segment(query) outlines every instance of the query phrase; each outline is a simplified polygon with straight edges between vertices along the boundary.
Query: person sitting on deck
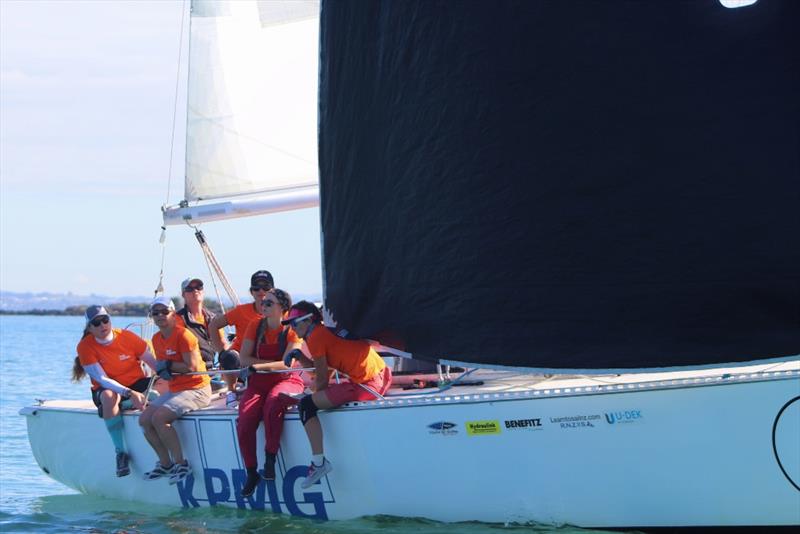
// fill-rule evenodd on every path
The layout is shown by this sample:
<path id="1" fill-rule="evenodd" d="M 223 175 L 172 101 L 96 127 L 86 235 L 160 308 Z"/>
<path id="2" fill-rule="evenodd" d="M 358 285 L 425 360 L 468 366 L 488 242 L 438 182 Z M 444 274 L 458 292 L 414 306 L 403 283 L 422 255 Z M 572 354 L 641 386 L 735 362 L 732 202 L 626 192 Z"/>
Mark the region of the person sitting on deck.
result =
<path id="1" fill-rule="evenodd" d="M 281 321 L 292 305 L 290 294 L 278 289 L 273 289 L 258 303 L 263 318 L 250 323 L 244 335 L 240 355 L 242 364 L 247 368 L 247 387 L 240 401 L 237 431 L 240 449 L 248 477 L 240 494 L 245 497 L 252 495 L 262 477 L 266 480 L 274 480 L 276 456 L 279 449 L 285 411 L 292 402 L 280 394 L 298 394 L 303 392 L 305 387 L 299 372 L 279 372 L 272 374 L 255 374 L 256 371 L 284 371 L 288 369 L 283 359 L 294 351 L 300 351 L 302 343 L 289 328 L 281 325 Z M 264 424 L 265 439 L 265 464 L 261 478 L 257 471 L 256 432 L 262 420 Z"/>
<path id="2" fill-rule="evenodd" d="M 178 434 L 171 423 L 187 412 L 208 406 L 211 398 L 210 378 L 205 374 L 173 377 L 172 373 L 203 373 L 207 370 L 199 352 L 197 338 L 188 330 L 177 325 L 174 303 L 166 297 L 158 297 L 150 304 L 150 314 L 159 330 L 153 335 L 152 344 L 158 360 L 157 369 L 159 377 L 169 381 L 169 392 L 155 399 L 141 414 L 140 422 L 147 440 L 158 456 L 158 460 L 154 469 L 144 474 L 145 480 L 153 480 L 167 476 L 171 485 L 186 478 L 191 472 L 191 468 L 184 457 Z"/>
<path id="3" fill-rule="evenodd" d="M 214 365 L 214 359 L 216 352 L 212 339 L 224 337 L 224 333 L 221 329 L 212 337 L 210 333 L 209 325 L 216 315 L 204 308 L 204 285 L 202 280 L 198 278 L 187 278 L 181 284 L 181 292 L 185 305 L 176 312 L 176 324 L 191 331 L 197 339 L 201 356 L 207 369 L 212 369 Z M 212 381 L 212 390 L 217 383 L 221 388 L 221 383 Z"/>
<path id="4" fill-rule="evenodd" d="M 92 386 L 91 393 L 93 402 L 98 408 L 98 415 L 103 418 L 108 432 L 116 450 L 116 477 L 122 477 L 130 474 L 129 457 L 125 447 L 123 434 L 124 426 L 120 404 L 128 398 L 136 409 L 142 409 L 145 401 L 143 393 L 147 391 L 150 380 L 146 375 L 142 366 L 142 361 L 155 370 L 156 361 L 147 343 L 134 333 L 112 327 L 110 315 L 103 306 L 93 305 L 87 308 L 85 314 L 86 323 L 83 336 L 77 347 L 78 355 L 75 359 L 72 372 L 74 381 L 78 381 L 88 374 L 91 378 Z"/>
<path id="5" fill-rule="evenodd" d="M 219 353 L 219 359 L 220 367 L 224 370 L 233 370 L 241 368 L 239 352 L 241 348 L 243 335 L 251 322 L 262 317 L 255 301 L 260 301 L 269 290 L 273 289 L 274 283 L 271 273 L 265 270 L 259 270 L 251 276 L 250 292 L 254 299 L 253 303 L 239 305 L 226 313 L 214 317 L 209 325 L 214 347 Z M 230 346 L 220 330 L 228 325 L 234 325 L 236 334 Z M 226 374 L 225 379 L 229 389 L 233 391 L 237 380 L 236 375 Z"/>
<path id="6" fill-rule="evenodd" d="M 312 458 L 307 477 L 301 484 L 302 489 L 308 488 L 332 470 L 332 464 L 324 457 L 322 428 L 317 415 L 317 411 L 333 408 L 352 401 L 373 400 L 387 391 L 392 383 L 392 372 L 367 341 L 343 339 L 337 336 L 322 324 L 322 316 L 318 308 L 311 302 L 301 301 L 293 305 L 282 324 L 289 325 L 298 337 L 304 340 L 312 357 L 315 370 L 315 393 L 302 398 L 299 403 L 299 414 L 306 431 L 312 450 Z M 349 380 L 341 383 L 329 383 L 329 370 L 336 370 L 347 375 Z M 305 356 L 298 358 L 303 361 Z"/>

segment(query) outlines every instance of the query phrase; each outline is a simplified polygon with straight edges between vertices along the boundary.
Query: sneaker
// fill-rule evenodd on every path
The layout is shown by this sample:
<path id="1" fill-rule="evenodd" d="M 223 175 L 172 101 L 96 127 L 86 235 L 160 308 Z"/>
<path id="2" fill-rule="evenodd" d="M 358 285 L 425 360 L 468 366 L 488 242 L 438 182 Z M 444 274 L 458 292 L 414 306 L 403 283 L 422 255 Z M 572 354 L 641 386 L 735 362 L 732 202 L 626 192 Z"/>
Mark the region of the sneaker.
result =
<path id="1" fill-rule="evenodd" d="M 155 468 L 148 472 L 144 473 L 143 478 L 148 481 L 170 476 L 175 468 L 174 464 L 166 467 L 159 463 L 161 462 L 156 462 Z"/>
<path id="2" fill-rule="evenodd" d="M 250 471 L 248 469 L 247 477 L 246 481 L 241 491 L 241 497 L 248 497 L 253 495 L 260 481 L 260 477 L 255 468 L 251 468 L 254 470 Z"/>
<path id="3" fill-rule="evenodd" d="M 192 470 L 187 461 L 182 464 L 174 464 L 169 480 L 169 484 L 173 485 L 187 478 L 192 472 Z"/>
<path id="4" fill-rule="evenodd" d="M 325 475 L 332 471 L 332 464 L 325 458 L 321 466 L 317 466 L 312 462 L 309 467 L 308 473 L 306 479 L 301 484 L 301 489 L 306 489 L 308 488 L 320 480 Z"/>
<path id="5" fill-rule="evenodd" d="M 123 452 L 117 452 L 116 457 L 116 477 L 122 477 L 126 476 L 130 474 L 129 459 L 130 459 L 127 453 Z"/>
<path id="6" fill-rule="evenodd" d="M 267 453 L 267 455 L 264 466 L 261 476 L 264 480 L 275 480 L 276 477 L 275 466 L 276 459 L 274 455 Z"/>

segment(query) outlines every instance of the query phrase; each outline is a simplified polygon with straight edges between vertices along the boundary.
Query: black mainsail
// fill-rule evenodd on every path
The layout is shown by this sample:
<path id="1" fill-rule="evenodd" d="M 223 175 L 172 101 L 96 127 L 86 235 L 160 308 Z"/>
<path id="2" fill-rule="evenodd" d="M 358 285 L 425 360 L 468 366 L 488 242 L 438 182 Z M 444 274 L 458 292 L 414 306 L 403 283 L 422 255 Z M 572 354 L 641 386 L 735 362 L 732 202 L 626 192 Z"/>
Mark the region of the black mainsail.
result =
<path id="1" fill-rule="evenodd" d="M 321 21 L 319 156 L 326 304 L 339 324 L 360 336 L 378 338 L 424 358 L 555 369 L 632 369 L 703 365 L 790 356 L 800 353 L 800 38 L 800 2 L 765 0 L 741 9 L 726 9 L 716 0 L 687 2 L 411 1 L 400 2 L 323 2 Z"/>

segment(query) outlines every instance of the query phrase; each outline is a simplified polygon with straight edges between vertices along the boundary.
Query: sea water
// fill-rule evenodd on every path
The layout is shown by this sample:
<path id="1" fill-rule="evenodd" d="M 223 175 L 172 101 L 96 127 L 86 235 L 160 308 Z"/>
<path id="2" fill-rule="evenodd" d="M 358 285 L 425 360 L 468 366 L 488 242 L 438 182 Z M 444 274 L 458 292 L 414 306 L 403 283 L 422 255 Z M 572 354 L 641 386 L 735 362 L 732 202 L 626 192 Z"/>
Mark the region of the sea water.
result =
<path id="1" fill-rule="evenodd" d="M 503 531 L 511 533 L 556 531 L 561 532 L 590 532 L 583 529 L 568 527 L 559 528 L 537 525 L 508 525 L 471 522 L 454 524 L 417 519 L 376 516 L 353 520 L 325 522 L 255 511 L 234 509 L 225 507 L 186 509 L 108 499 L 80 494 L 51 479 L 40 470 L 33 457 L 28 444 L 25 418 L 17 414 L 21 408 L 35 403 L 36 399 L 84 399 L 89 397 L 89 382 L 72 383 L 70 379 L 75 350 L 83 330 L 83 317 L 51 316 L 0 316 L 0 532 L 56 533 L 67 532 L 117 533 L 259 532 L 264 533 L 295 532 L 299 534 L 327 533 L 356 534 L 378 533 L 439 534 L 482 534 Z M 119 327 L 143 321 L 142 318 L 117 317 L 113 319 L 114 326 Z M 85 457 L 75 461 L 88 461 Z"/>

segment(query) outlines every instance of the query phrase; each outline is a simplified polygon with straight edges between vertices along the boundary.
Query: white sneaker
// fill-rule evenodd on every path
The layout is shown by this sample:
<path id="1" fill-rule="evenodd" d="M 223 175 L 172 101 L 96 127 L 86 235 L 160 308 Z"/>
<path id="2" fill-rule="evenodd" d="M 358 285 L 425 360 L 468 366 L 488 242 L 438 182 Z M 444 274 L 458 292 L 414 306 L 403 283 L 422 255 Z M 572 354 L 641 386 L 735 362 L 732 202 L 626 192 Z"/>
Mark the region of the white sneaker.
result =
<path id="1" fill-rule="evenodd" d="M 319 481 L 324 476 L 332 471 L 332 464 L 327 459 L 323 459 L 323 463 L 321 466 L 317 466 L 312 462 L 309 467 L 307 477 L 301 484 L 301 489 L 306 489 Z"/>

